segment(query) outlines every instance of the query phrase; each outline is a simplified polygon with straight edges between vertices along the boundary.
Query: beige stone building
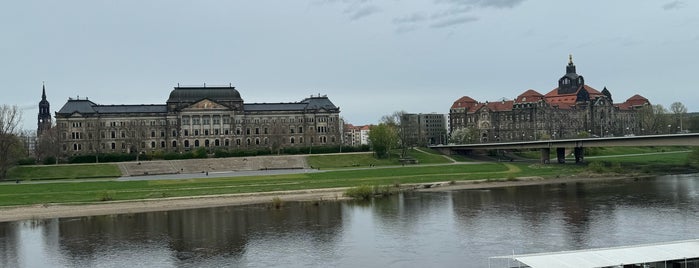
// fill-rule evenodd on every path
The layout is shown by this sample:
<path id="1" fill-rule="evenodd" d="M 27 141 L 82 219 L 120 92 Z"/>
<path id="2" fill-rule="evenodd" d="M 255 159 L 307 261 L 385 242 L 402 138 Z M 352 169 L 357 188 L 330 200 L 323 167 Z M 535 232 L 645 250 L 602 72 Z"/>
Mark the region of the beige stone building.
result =
<path id="1" fill-rule="evenodd" d="M 244 103 L 237 89 L 231 86 L 222 86 L 182 87 L 178 86 L 172 90 L 165 104 L 117 105 L 101 105 L 87 99 L 69 99 L 66 103 L 55 115 L 56 126 L 60 129 L 62 151 L 67 155 L 110 153 L 185 152 L 203 147 L 210 151 L 217 149 L 239 150 L 268 149 L 274 152 L 282 148 L 295 147 L 329 146 L 341 144 L 341 125 L 339 108 L 332 103 L 327 96 L 311 96 L 298 102 L 280 103 Z"/>

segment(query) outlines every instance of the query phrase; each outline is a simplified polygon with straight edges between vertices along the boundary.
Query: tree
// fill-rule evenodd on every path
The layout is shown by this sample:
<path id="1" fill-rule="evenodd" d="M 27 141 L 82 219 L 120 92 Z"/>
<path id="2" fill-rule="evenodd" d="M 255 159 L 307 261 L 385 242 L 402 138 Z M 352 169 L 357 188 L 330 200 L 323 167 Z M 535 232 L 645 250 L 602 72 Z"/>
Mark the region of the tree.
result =
<path id="1" fill-rule="evenodd" d="M 474 127 L 467 127 L 465 128 L 460 128 L 453 131 L 450 136 L 450 143 L 461 144 L 470 144 L 475 142 L 478 141 L 479 130 Z"/>
<path id="2" fill-rule="evenodd" d="M 61 155 L 61 147 L 62 141 L 61 136 L 61 129 L 59 125 L 53 125 L 50 129 L 44 130 L 38 138 L 36 146 L 36 153 L 38 160 L 47 164 L 47 160 L 51 159 L 56 165 Z"/>
<path id="3" fill-rule="evenodd" d="M 687 113 L 687 108 L 680 102 L 675 102 L 671 104 L 671 110 L 675 116 L 675 123 L 679 128 L 680 131 L 683 131 L 684 129 L 683 121 Z"/>
<path id="4" fill-rule="evenodd" d="M 662 105 L 659 104 L 642 107 L 640 113 L 640 122 L 643 134 L 659 134 L 664 132 L 668 122 L 667 117 L 667 111 Z"/>
<path id="5" fill-rule="evenodd" d="M 388 158 L 390 155 L 390 151 L 398 142 L 398 136 L 396 131 L 394 127 L 390 125 L 385 123 L 381 123 L 381 124 L 370 127 L 369 138 L 370 144 L 378 159 L 379 158 Z"/>
<path id="6" fill-rule="evenodd" d="M 21 112 L 17 106 L 2 105 L 0 108 L 0 181 L 6 178 L 8 170 L 17 163 L 17 159 L 21 158 L 22 146 L 21 141 L 18 136 L 19 132 L 18 126 L 21 119 Z"/>
<path id="7" fill-rule="evenodd" d="M 417 118 L 412 118 L 415 120 L 411 120 L 412 117 L 405 111 L 397 111 L 390 115 L 386 115 L 381 118 L 381 122 L 393 128 L 397 136 L 397 142 L 399 143 L 401 150 L 401 157 L 406 157 L 408 148 L 411 146 L 416 145 L 418 140 L 418 125 Z"/>

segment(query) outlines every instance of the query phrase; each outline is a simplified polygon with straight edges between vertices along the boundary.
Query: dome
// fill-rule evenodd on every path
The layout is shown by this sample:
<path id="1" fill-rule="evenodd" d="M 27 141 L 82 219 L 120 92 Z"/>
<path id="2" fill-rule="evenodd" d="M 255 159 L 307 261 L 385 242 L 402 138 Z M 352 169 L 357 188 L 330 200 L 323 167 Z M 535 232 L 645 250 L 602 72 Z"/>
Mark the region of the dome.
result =
<path id="1" fill-rule="evenodd" d="M 175 87 L 173 91 L 171 92 L 167 101 L 168 103 L 173 102 L 195 102 L 204 99 L 208 99 L 221 102 L 228 101 L 243 101 L 238 91 L 233 86 L 228 86 L 226 87 Z"/>

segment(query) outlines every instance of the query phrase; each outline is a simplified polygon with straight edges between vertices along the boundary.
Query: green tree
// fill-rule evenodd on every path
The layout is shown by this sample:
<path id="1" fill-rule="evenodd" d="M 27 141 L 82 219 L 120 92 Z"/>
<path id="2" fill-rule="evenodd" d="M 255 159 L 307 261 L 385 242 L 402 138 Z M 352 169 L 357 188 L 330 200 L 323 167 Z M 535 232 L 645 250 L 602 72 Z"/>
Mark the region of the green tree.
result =
<path id="1" fill-rule="evenodd" d="M 0 180 L 6 179 L 7 172 L 12 166 L 16 165 L 18 159 L 22 157 L 23 146 L 19 136 L 20 131 L 18 127 L 19 123 L 21 120 L 21 112 L 17 106 L 2 105 L 0 108 Z"/>
<path id="2" fill-rule="evenodd" d="M 395 127 L 385 123 L 381 123 L 381 124 L 370 127 L 369 138 L 370 144 L 372 149 L 375 153 L 377 158 L 388 158 L 390 155 L 390 150 L 396 146 L 398 142 L 398 136 Z"/>

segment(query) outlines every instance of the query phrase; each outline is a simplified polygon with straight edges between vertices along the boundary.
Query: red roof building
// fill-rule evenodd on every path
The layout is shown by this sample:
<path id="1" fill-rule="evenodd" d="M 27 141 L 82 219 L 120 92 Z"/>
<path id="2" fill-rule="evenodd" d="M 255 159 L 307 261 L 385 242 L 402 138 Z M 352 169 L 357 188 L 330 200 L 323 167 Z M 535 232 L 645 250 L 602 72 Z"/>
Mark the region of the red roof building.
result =
<path id="1" fill-rule="evenodd" d="M 461 97 L 452 104 L 449 117 L 450 133 L 457 129 L 468 128 L 479 132 L 480 142 L 530 140 L 553 138 L 569 138 L 586 134 L 604 136 L 632 134 L 637 132 L 641 129 L 638 117 L 638 110 L 651 104 L 647 99 L 639 95 L 635 95 L 622 103 L 614 104 L 611 93 L 606 87 L 601 92 L 586 84 L 583 76 L 576 73 L 576 69 L 571 56 L 566 67 L 566 73 L 558 81 L 558 86 L 544 95 L 532 89 L 528 89 L 513 100 L 507 100 L 488 102 L 479 102 L 467 96 Z"/>

